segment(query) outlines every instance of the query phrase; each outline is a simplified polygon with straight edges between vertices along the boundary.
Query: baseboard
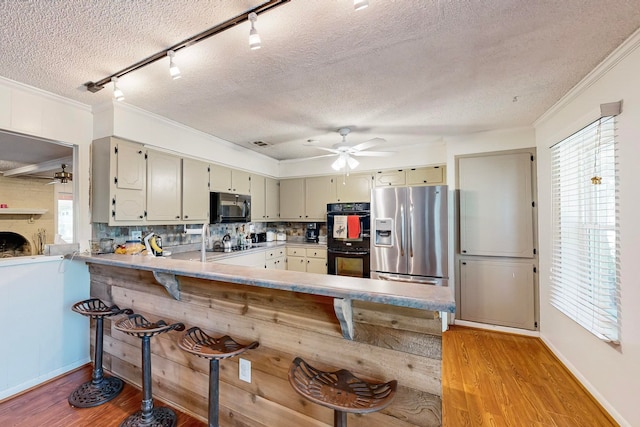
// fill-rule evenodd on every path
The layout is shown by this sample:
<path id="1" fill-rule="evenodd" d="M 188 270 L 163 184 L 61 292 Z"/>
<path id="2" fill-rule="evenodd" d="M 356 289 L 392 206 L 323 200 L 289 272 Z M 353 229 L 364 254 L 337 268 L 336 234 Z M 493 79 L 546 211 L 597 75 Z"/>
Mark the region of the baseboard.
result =
<path id="1" fill-rule="evenodd" d="M 499 332 L 508 333 L 526 336 L 535 337 L 540 337 L 539 331 L 534 331 L 516 328 L 507 327 L 474 322 L 457 319 L 454 319 L 453 324 L 468 327 L 487 330 Z"/>

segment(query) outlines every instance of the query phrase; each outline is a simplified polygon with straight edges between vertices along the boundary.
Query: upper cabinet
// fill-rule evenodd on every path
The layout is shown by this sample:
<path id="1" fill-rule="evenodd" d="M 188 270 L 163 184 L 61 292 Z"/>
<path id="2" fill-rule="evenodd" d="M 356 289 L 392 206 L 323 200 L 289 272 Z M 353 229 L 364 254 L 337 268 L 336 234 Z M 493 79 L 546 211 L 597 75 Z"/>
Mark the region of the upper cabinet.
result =
<path id="1" fill-rule="evenodd" d="M 328 176 L 320 177 L 286 179 L 280 180 L 280 219 L 292 221 L 326 221 L 326 205 L 336 201 L 336 177 Z"/>
<path id="2" fill-rule="evenodd" d="M 253 222 L 274 221 L 279 220 L 279 187 L 278 180 L 258 175 L 251 175 L 251 218 Z"/>
<path id="3" fill-rule="evenodd" d="M 208 222 L 209 218 L 209 180 L 210 168 L 208 163 L 193 159 L 183 158 L 182 161 L 182 220 L 187 221 L 195 221 Z"/>
<path id="4" fill-rule="evenodd" d="M 92 145 L 92 173 L 91 188 L 92 210 L 92 221 L 114 225 L 127 223 L 133 225 L 145 223 L 146 205 L 146 156 L 144 147 L 140 144 L 108 137 L 94 141 Z"/>
<path id="5" fill-rule="evenodd" d="M 372 174 L 351 174 L 347 176 L 343 175 L 336 177 L 336 196 L 337 202 L 370 202 L 371 196 L 372 178 Z"/>
<path id="6" fill-rule="evenodd" d="M 379 171 L 374 175 L 376 187 L 391 186 L 398 186 L 439 185 L 446 184 L 446 170 L 444 166 L 434 166 L 428 167 Z"/>
<path id="7" fill-rule="evenodd" d="M 215 164 L 211 164 L 210 180 L 211 184 L 211 191 L 216 192 L 222 192 L 249 195 L 251 194 L 251 186 L 250 173 Z"/>
<path id="8" fill-rule="evenodd" d="M 534 233 L 533 220 L 534 216 L 532 174 L 533 156 L 527 152 L 473 156 L 458 158 L 458 178 L 460 193 L 460 252 L 466 255 L 477 255 L 530 258 L 534 256 Z"/>
<path id="9" fill-rule="evenodd" d="M 181 163 L 181 159 L 171 154 L 152 150 L 147 150 L 147 220 L 150 221 L 164 223 L 172 223 L 181 220 L 182 183 Z"/>

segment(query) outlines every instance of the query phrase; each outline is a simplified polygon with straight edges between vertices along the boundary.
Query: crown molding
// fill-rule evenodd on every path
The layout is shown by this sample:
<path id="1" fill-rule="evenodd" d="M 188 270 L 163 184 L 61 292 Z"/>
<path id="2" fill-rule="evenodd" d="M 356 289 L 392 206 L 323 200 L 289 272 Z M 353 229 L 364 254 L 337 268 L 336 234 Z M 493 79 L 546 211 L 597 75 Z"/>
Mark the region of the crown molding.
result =
<path id="1" fill-rule="evenodd" d="M 66 104 L 72 107 L 89 112 L 93 111 L 92 110 L 91 106 L 56 94 L 22 83 L 0 76 L 0 84 L 9 88 L 30 93 L 30 94 L 45 98 L 52 101 Z"/>
<path id="2" fill-rule="evenodd" d="M 640 46 L 640 29 L 638 29 L 599 64 L 590 72 L 575 86 L 557 102 L 538 118 L 534 121 L 533 126 L 537 127 L 577 98 L 593 85 Z"/>

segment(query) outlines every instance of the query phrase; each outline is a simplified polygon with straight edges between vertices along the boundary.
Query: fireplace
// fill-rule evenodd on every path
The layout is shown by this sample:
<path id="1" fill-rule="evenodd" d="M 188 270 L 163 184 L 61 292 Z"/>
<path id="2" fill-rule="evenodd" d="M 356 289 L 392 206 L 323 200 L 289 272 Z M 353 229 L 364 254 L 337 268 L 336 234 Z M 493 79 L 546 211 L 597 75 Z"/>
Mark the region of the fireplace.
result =
<path id="1" fill-rule="evenodd" d="M 0 258 L 14 257 L 19 256 L 28 256 L 32 255 L 32 250 L 30 242 L 23 236 L 17 233 L 4 231 L 6 232 L 0 232 Z"/>

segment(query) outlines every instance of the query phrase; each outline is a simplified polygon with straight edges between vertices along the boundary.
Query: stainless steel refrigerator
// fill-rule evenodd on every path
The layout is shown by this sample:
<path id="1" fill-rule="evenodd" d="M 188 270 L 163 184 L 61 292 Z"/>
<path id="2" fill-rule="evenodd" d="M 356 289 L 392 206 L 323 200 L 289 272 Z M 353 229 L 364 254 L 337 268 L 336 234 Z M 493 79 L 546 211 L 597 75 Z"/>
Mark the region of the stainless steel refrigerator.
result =
<path id="1" fill-rule="evenodd" d="M 446 186 L 437 186 L 378 188 L 372 190 L 371 213 L 371 278 L 387 280 L 396 280 L 416 283 L 448 286 L 448 194 Z"/>

